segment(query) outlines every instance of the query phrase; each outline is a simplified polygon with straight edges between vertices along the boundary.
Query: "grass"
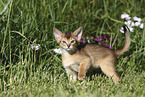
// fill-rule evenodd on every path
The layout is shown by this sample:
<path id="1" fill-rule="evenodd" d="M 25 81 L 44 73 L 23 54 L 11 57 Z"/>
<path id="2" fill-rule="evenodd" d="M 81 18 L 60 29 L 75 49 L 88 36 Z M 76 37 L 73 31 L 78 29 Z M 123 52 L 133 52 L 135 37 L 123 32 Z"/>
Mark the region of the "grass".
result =
<path id="1" fill-rule="evenodd" d="M 84 28 L 83 37 L 98 37 L 105 34 L 111 37 L 115 37 L 119 40 L 116 42 L 111 44 L 115 49 L 120 48 L 123 44 L 124 40 L 124 36 L 119 30 L 123 25 L 123 21 L 120 17 L 122 13 L 127 13 L 131 16 L 137 16 L 142 18 L 143 22 L 145 22 L 144 4 L 144 0 L 102 0 L 75 0 L 24 0 L 1 0 L 0 3 L 0 43 L 0 97 L 10 96 L 19 97 L 19 96 L 40 97 L 52 97 L 50 96 L 59 97 L 69 97 L 95 97 L 110 96 L 121 97 L 119 96 L 128 97 L 145 97 L 145 57 L 145 29 L 135 28 L 135 32 L 130 32 L 131 41 L 131 45 L 128 52 L 123 55 L 118 57 L 118 61 L 116 67 L 118 72 L 120 72 L 121 78 L 120 84 L 115 85 L 112 80 L 107 77 L 103 74 L 93 75 L 90 79 L 90 76 L 86 77 L 83 81 L 78 81 L 75 83 L 69 82 L 67 78 L 66 73 L 62 65 L 60 55 L 53 52 L 54 48 L 58 47 L 53 35 L 52 30 L 54 26 L 62 31 L 73 31 L 81 26 Z M 39 44 L 41 45 L 40 49 L 36 51 L 31 49 L 30 44 Z M 127 53 L 130 54 L 130 58 L 127 58 Z"/>

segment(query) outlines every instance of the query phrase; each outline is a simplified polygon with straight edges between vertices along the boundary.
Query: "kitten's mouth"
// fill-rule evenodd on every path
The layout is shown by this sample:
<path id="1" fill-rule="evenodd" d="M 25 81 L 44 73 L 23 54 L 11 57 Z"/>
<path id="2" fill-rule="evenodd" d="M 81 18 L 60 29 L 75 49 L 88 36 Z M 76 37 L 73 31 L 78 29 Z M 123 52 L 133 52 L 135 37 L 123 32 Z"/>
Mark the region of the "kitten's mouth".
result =
<path id="1" fill-rule="evenodd" d="M 72 50 L 69 48 L 65 49 L 68 50 Z"/>

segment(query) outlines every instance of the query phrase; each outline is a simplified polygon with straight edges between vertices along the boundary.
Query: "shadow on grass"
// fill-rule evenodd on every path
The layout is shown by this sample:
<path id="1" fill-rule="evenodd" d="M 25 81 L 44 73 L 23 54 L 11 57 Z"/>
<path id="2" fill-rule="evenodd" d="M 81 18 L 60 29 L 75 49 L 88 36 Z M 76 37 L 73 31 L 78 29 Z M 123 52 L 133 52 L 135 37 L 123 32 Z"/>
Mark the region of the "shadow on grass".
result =
<path id="1" fill-rule="evenodd" d="M 106 76 L 101 69 L 102 68 L 92 68 L 92 67 L 87 71 L 86 75 L 89 79 L 90 77 L 90 81 L 94 79 L 91 77 L 95 76 L 96 76 L 96 77 L 100 75 L 100 76 L 104 77 L 102 76 Z M 123 71 L 115 71 L 121 76 L 122 76 Z"/>

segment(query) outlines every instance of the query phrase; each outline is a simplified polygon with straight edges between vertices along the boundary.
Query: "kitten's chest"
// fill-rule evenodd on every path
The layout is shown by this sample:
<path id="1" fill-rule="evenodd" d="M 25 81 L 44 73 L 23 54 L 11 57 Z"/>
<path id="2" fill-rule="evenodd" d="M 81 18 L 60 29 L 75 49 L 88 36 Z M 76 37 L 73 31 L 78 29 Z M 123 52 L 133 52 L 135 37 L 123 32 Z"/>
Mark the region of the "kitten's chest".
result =
<path id="1" fill-rule="evenodd" d="M 72 56 L 68 56 L 66 57 L 62 57 L 62 60 L 64 67 L 68 67 L 68 66 L 76 64 L 79 65 L 80 61 L 79 63 L 79 60 L 76 60 L 76 58 Z"/>
<path id="2" fill-rule="evenodd" d="M 77 72 L 78 72 L 80 64 L 80 63 L 79 59 L 75 56 L 68 56 L 64 57 L 63 55 L 62 60 L 64 68 L 70 68 L 76 71 Z"/>

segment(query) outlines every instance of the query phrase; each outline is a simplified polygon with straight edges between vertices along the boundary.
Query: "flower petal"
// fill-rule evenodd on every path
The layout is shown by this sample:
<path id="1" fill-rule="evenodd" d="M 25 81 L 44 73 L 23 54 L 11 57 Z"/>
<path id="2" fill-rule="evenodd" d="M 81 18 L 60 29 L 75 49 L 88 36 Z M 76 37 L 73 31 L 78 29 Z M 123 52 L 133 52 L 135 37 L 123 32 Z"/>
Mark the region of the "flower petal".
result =
<path id="1" fill-rule="evenodd" d="M 126 17 L 126 21 L 127 20 L 131 19 L 131 17 Z"/>
<path id="2" fill-rule="evenodd" d="M 138 26 L 142 23 L 139 22 L 135 22 L 135 26 Z"/>
<path id="3" fill-rule="evenodd" d="M 96 38 L 92 40 L 99 42 L 103 42 L 98 38 Z"/>
<path id="4" fill-rule="evenodd" d="M 133 22 L 131 22 L 131 26 L 135 26 L 135 23 Z"/>
<path id="5" fill-rule="evenodd" d="M 124 33 L 124 29 L 125 28 L 121 27 L 120 32 L 123 33 Z"/>
<path id="6" fill-rule="evenodd" d="M 132 32 L 134 32 L 134 29 L 133 28 L 128 26 L 129 30 Z"/>
<path id="7" fill-rule="evenodd" d="M 143 29 L 143 22 L 140 26 L 141 29 Z"/>
<path id="8" fill-rule="evenodd" d="M 133 20 L 136 21 L 141 22 L 142 20 L 142 19 L 135 16 L 134 15 Z"/>
<path id="9" fill-rule="evenodd" d="M 39 46 L 34 47 L 36 48 L 37 51 L 39 48 Z"/>
<path id="10" fill-rule="evenodd" d="M 128 26 L 132 26 L 130 27 L 135 26 L 135 23 L 130 20 L 129 19 L 126 23 L 126 20 L 124 23 Z"/>
<path id="11" fill-rule="evenodd" d="M 121 19 L 129 19 L 130 18 L 128 14 L 124 13 L 125 14 L 121 14 Z"/>

